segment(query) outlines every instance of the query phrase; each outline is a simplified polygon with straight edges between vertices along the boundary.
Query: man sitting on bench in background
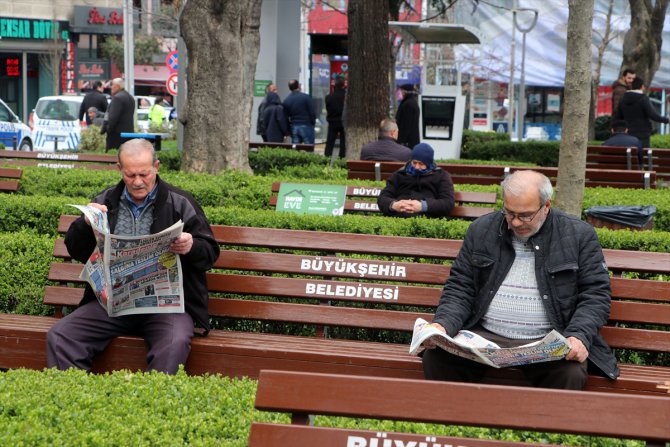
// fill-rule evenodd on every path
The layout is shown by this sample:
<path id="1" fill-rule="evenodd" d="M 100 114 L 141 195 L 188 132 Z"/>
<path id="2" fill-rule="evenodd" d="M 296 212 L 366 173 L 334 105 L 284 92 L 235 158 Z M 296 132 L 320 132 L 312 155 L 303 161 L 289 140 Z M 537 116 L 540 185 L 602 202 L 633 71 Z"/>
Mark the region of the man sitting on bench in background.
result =
<path id="1" fill-rule="evenodd" d="M 642 144 L 638 138 L 629 134 L 625 120 L 613 120 L 611 129 L 612 133 L 610 138 L 603 142 L 602 146 L 624 147 L 628 148 L 633 147 L 637 148 L 637 157 L 639 169 L 643 169 L 643 154 L 642 150 L 643 148 Z"/>
<path id="2" fill-rule="evenodd" d="M 565 359 L 519 366 L 533 386 L 550 388 L 583 389 L 587 379 L 587 362 L 612 379 L 618 378 L 619 371 L 615 357 L 598 332 L 606 322 L 610 311 L 610 281 L 602 250 L 593 227 L 576 217 L 551 208 L 552 186 L 548 178 L 534 171 L 516 171 L 503 181 L 503 212 L 487 214 L 474 221 L 468 229 L 462 246 L 444 288 L 433 322 L 433 326 L 453 337 L 461 329 L 472 330 L 502 347 L 515 347 L 538 340 L 554 329 L 566 337 L 572 349 Z M 479 382 L 490 367 L 448 353 L 441 349 L 428 349 L 422 354 L 425 378 L 432 380 Z"/>
<path id="3" fill-rule="evenodd" d="M 194 332 L 194 323 L 207 330 L 209 326 L 206 274 L 218 257 L 220 250 L 204 213 L 191 194 L 176 188 L 160 179 L 157 174 L 160 163 L 150 142 L 142 139 L 133 139 L 121 145 L 118 154 L 118 166 L 123 180 L 101 193 L 90 205 L 107 213 L 111 233 L 116 235 L 137 236 L 157 233 L 169 227 L 180 219 L 184 222 L 183 233 L 170 245 L 170 251 L 181 256 L 185 305 L 185 313 L 141 314 L 111 317 L 98 301 L 91 287 L 87 285 L 82 303 L 76 310 L 57 322 L 47 334 L 48 367 L 90 369 L 93 358 L 104 350 L 115 336 L 136 335 L 144 338 L 148 346 L 147 361 L 150 370 L 175 374 L 188 357 Z M 65 237 L 65 243 L 71 256 L 82 263 L 86 262 L 95 249 L 96 239 L 89 223 L 83 215 L 71 225 Z"/>
<path id="4" fill-rule="evenodd" d="M 364 145 L 361 151 L 361 160 L 384 161 L 398 161 L 405 162 L 410 161 L 411 154 L 411 150 L 405 146 L 397 143 L 398 131 L 398 127 L 395 121 L 390 118 L 385 118 L 380 124 L 378 140 Z"/>
<path id="5" fill-rule="evenodd" d="M 411 160 L 402 168 L 394 173 L 387 181 L 386 187 L 381 191 L 377 201 L 380 210 L 385 216 L 400 217 L 413 217 L 417 216 L 438 217 L 449 216 L 454 206 L 454 192 L 453 183 L 449 174 L 434 163 L 434 149 L 426 143 L 418 143 L 411 152 Z"/>

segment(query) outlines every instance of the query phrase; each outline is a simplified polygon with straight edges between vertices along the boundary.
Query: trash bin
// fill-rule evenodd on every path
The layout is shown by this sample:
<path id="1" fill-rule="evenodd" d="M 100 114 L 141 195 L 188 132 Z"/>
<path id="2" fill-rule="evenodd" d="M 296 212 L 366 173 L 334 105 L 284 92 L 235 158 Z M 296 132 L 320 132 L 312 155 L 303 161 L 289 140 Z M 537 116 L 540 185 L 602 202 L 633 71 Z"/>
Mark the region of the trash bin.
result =
<path id="1" fill-rule="evenodd" d="M 652 205 L 646 206 L 596 206 L 585 210 L 587 221 L 595 227 L 614 229 L 649 230 L 653 228 L 653 217 L 657 211 L 656 207 Z"/>

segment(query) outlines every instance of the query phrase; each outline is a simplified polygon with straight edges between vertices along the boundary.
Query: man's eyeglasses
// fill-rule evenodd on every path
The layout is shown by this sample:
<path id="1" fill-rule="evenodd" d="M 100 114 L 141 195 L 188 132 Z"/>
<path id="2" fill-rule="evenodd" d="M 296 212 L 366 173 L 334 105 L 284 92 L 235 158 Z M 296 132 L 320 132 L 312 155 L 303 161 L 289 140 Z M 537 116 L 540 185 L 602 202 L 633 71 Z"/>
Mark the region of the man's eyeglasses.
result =
<path id="1" fill-rule="evenodd" d="M 533 220 L 539 212 L 539 211 L 543 209 L 545 205 L 542 205 L 536 212 L 532 213 L 524 213 L 518 214 L 509 212 L 505 209 L 501 210 L 501 213 L 507 220 L 512 221 L 516 219 L 526 223 L 533 221 Z"/>

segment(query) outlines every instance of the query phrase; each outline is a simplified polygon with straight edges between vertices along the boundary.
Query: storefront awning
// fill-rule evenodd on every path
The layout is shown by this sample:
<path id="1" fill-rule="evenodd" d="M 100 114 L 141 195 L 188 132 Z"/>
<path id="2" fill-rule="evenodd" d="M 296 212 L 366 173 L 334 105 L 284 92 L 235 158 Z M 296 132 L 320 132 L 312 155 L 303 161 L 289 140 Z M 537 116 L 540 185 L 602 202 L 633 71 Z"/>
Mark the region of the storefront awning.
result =
<path id="1" fill-rule="evenodd" d="M 388 24 L 390 30 L 398 32 L 402 35 L 404 40 L 416 43 L 441 44 L 480 44 L 481 40 L 476 29 L 465 25 L 438 23 L 416 22 L 404 22 L 390 21 Z"/>
<path id="2" fill-rule="evenodd" d="M 135 65 L 134 70 L 134 80 L 135 86 L 165 87 L 168 78 L 170 74 L 169 69 L 164 65 Z"/>

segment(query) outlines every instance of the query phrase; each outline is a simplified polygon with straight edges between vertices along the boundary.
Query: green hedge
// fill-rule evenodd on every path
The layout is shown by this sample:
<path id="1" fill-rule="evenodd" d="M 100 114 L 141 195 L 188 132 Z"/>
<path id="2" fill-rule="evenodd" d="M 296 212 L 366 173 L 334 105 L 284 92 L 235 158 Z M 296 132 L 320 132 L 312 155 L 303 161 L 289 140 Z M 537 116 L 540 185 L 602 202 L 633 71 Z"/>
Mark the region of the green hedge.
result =
<path id="1" fill-rule="evenodd" d="M 461 153 L 461 158 L 471 159 L 496 160 L 500 162 L 513 161 L 521 161 L 535 164 L 539 166 L 557 166 L 559 154 L 559 142 L 549 142 L 533 141 L 523 142 L 501 141 L 485 141 L 464 147 Z"/>
<path id="2" fill-rule="evenodd" d="M 79 446 L 83 447 L 134 446 L 242 447 L 247 445 L 251 422 L 290 423 L 288 414 L 256 411 L 253 407 L 257 383 L 249 379 L 233 379 L 215 375 L 189 376 L 182 371 L 174 376 L 157 373 L 135 373 L 119 371 L 102 375 L 88 374 L 78 370 L 56 371 L 11 370 L 0 374 L 0 446 Z M 441 436 L 460 436 L 497 439 L 510 442 L 520 441 L 603 447 L 640 446 L 644 443 L 591 437 L 443 425 L 341 418 L 318 416 L 314 425 L 389 432 L 393 431 Z"/>

